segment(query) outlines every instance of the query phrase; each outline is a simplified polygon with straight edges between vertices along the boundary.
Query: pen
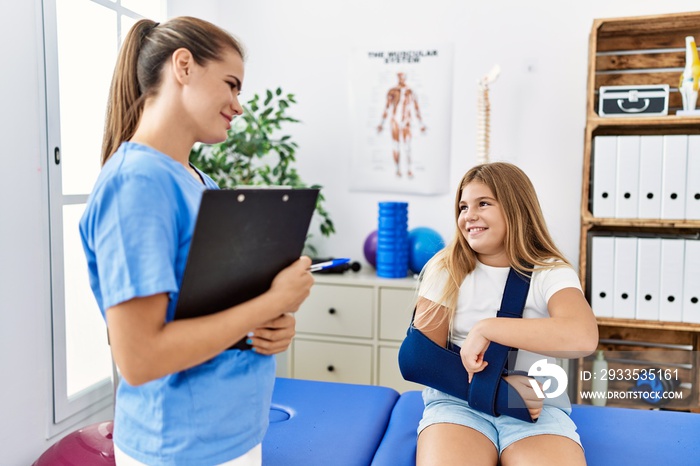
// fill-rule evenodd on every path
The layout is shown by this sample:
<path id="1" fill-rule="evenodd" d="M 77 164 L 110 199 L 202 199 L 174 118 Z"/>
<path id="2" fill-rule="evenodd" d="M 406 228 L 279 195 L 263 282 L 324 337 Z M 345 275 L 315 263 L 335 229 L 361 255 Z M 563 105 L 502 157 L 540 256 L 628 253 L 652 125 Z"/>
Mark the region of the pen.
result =
<path id="1" fill-rule="evenodd" d="M 334 267 L 340 265 L 348 263 L 351 260 L 348 258 L 340 258 L 311 265 L 309 269 L 310 272 L 314 272 L 322 270 L 330 267 Z"/>

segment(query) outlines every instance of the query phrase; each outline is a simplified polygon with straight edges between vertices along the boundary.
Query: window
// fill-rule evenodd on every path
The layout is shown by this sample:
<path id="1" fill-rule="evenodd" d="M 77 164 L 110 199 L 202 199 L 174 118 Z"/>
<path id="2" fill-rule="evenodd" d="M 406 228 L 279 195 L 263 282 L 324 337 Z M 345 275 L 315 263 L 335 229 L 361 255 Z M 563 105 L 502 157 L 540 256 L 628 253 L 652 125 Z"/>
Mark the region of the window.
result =
<path id="1" fill-rule="evenodd" d="M 121 39 L 141 16 L 161 21 L 165 12 L 165 0 L 43 0 L 46 91 L 47 137 L 51 256 L 54 424 L 75 416 L 87 416 L 111 403 L 112 390 L 111 379 L 112 367 L 104 324 L 89 286 L 86 263 L 78 231 L 78 224 L 90 191 L 100 170 L 99 162 L 105 111 L 109 87 Z"/>

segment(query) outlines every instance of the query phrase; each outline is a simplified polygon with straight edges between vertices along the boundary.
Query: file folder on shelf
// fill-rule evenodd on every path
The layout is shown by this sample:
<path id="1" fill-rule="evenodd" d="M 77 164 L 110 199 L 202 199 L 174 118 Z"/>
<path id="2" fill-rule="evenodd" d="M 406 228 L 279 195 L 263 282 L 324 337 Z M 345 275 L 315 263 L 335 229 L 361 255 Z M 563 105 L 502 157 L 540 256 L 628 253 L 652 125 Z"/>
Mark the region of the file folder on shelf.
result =
<path id="1" fill-rule="evenodd" d="M 640 136 L 618 136 L 617 141 L 616 191 L 615 198 L 615 218 L 637 218 L 638 214 L 638 210 L 640 149 Z"/>
<path id="2" fill-rule="evenodd" d="M 639 197 L 638 217 L 646 219 L 659 219 L 661 216 L 661 201 L 663 158 L 663 136 L 642 136 L 640 142 Z"/>
<path id="3" fill-rule="evenodd" d="M 682 321 L 688 323 L 700 323 L 700 240 L 685 240 L 685 261 L 683 283 L 683 300 Z"/>
<path id="4" fill-rule="evenodd" d="M 688 135 L 666 135 L 664 138 L 663 173 L 661 215 L 661 219 L 685 219 L 685 214 L 687 151 Z"/>
<path id="5" fill-rule="evenodd" d="M 614 217 L 615 213 L 615 190 L 617 157 L 617 136 L 597 136 L 594 138 L 593 157 L 593 177 L 592 181 L 593 185 L 592 213 L 594 217 L 609 218 Z"/>
<path id="6" fill-rule="evenodd" d="M 683 278 L 685 247 L 685 241 L 681 239 L 662 239 L 661 244 L 660 285 L 660 294 L 659 317 L 660 321 L 680 322 L 682 319 L 683 297 Z"/>
<path id="7" fill-rule="evenodd" d="M 639 238 L 637 242 L 637 277 L 636 318 L 642 320 L 659 320 L 659 298 L 660 276 L 661 248 L 661 238 Z"/>
<path id="8" fill-rule="evenodd" d="M 685 219 L 692 220 L 700 220 L 700 135 L 691 135 L 688 139 L 687 166 L 686 196 L 685 215 Z"/>
<path id="9" fill-rule="evenodd" d="M 613 317 L 625 319 L 634 319 L 636 315 L 636 289 L 637 251 L 637 238 L 631 237 L 615 237 L 614 254 L 614 284 Z"/>
<path id="10" fill-rule="evenodd" d="M 593 236 L 591 239 L 591 277 L 590 300 L 592 309 L 597 317 L 613 317 L 614 281 L 614 237 L 608 236 Z"/>

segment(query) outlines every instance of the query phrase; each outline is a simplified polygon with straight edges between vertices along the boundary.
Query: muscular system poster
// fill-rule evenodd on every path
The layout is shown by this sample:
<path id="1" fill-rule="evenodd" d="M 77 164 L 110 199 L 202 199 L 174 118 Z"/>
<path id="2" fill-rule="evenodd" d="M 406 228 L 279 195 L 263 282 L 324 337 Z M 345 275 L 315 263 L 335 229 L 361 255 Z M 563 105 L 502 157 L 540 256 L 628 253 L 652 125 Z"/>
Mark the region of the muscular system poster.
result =
<path id="1" fill-rule="evenodd" d="M 351 174 L 351 189 L 359 191 L 374 191 L 425 194 L 441 194 L 447 192 L 450 154 L 452 74 L 452 46 L 444 45 L 432 47 L 357 48 L 352 53 L 350 96 L 353 140 Z"/>

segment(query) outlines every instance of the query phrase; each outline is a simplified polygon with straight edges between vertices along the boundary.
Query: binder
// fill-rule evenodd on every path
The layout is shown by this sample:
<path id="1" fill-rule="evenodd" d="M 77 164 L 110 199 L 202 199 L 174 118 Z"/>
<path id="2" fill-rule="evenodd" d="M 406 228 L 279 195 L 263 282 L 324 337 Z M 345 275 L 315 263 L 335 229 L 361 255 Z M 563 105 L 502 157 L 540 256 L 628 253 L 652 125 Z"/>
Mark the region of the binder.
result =
<path id="1" fill-rule="evenodd" d="M 612 218 L 615 214 L 615 191 L 617 156 L 617 136 L 597 136 L 594 138 L 593 159 L 593 177 L 592 182 L 593 186 L 592 213 L 594 217 L 607 218 Z"/>
<path id="2" fill-rule="evenodd" d="M 637 218 L 638 210 L 639 182 L 640 158 L 640 136 L 618 136 L 617 141 L 617 151 L 615 209 L 615 218 Z"/>
<path id="3" fill-rule="evenodd" d="M 700 135 L 690 135 L 688 139 L 687 166 L 686 193 L 685 219 L 692 220 L 700 220 Z"/>
<path id="4" fill-rule="evenodd" d="M 639 238 L 637 242 L 637 258 L 638 262 L 637 271 L 636 318 L 642 320 L 659 320 L 659 300 L 660 278 L 661 250 L 661 238 Z"/>
<path id="5" fill-rule="evenodd" d="M 636 275 L 637 265 L 637 238 L 629 237 L 615 237 L 614 248 L 614 288 L 613 311 L 613 317 L 625 319 L 634 319 L 636 315 Z"/>
<path id="6" fill-rule="evenodd" d="M 613 317 L 614 269 L 614 237 L 598 236 L 593 236 L 591 242 L 591 274 L 590 301 L 593 312 L 598 317 Z"/>
<path id="7" fill-rule="evenodd" d="M 660 304 L 659 317 L 660 321 L 680 322 L 682 318 L 683 296 L 683 278 L 685 247 L 685 241 L 681 239 L 661 239 L 660 287 Z"/>
<path id="8" fill-rule="evenodd" d="M 653 219 L 659 219 L 661 216 L 661 200 L 663 157 L 663 136 L 641 136 L 640 143 L 639 195 L 638 218 Z"/>
<path id="9" fill-rule="evenodd" d="M 683 219 L 685 215 L 686 183 L 687 153 L 688 135 L 664 135 L 664 142 L 663 173 L 662 192 L 661 219 Z"/>
<path id="10" fill-rule="evenodd" d="M 683 284 L 683 300 L 682 321 L 689 323 L 700 323 L 700 240 L 685 240 L 685 260 Z"/>

